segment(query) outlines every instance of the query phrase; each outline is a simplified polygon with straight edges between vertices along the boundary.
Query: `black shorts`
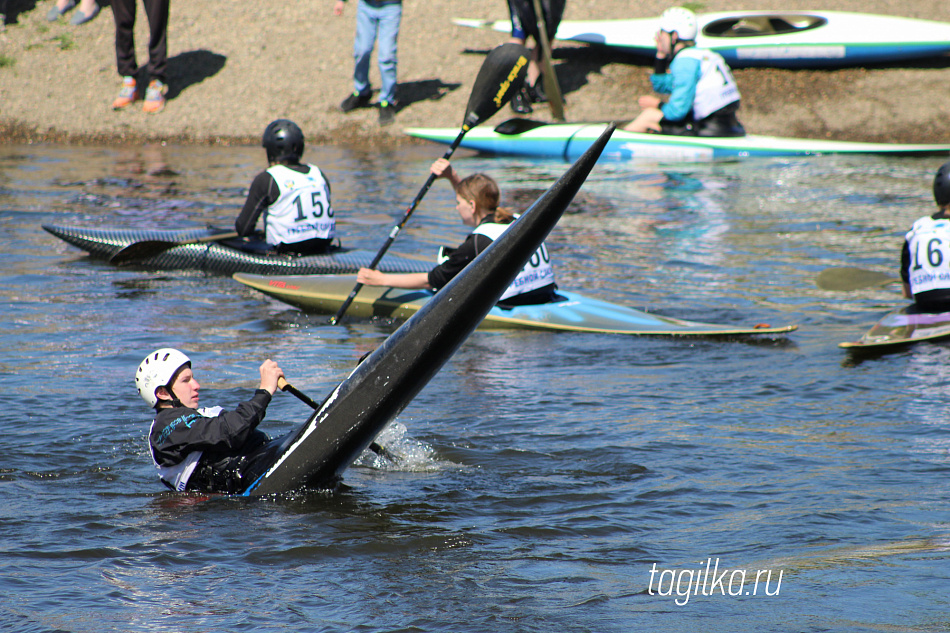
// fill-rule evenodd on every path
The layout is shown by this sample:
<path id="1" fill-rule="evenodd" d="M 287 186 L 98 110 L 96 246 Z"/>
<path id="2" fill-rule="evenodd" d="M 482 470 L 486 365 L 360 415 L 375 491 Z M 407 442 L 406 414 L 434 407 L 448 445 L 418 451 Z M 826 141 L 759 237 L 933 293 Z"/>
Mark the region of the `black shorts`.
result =
<path id="1" fill-rule="evenodd" d="M 530 36 L 538 42 L 539 34 L 533 0 L 508 0 L 510 14 L 512 25 L 512 36 L 519 39 L 525 39 Z M 542 10 L 544 14 L 546 29 L 549 40 L 553 40 L 565 8 L 566 0 L 541 0 Z"/>

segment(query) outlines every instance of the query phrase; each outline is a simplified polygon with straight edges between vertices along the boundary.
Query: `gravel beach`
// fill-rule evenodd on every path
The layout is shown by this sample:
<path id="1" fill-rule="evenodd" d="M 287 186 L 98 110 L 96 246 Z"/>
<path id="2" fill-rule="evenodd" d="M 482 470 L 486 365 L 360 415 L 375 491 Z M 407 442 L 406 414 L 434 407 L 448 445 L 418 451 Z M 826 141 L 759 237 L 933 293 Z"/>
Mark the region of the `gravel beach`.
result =
<path id="1" fill-rule="evenodd" d="M 45 17 L 54 0 L 9 0 L 7 26 L 0 36 L 0 138 L 7 143 L 44 142 L 111 144 L 153 142 L 216 144 L 257 143 L 264 126 L 278 116 L 298 121 L 310 142 L 380 146 L 412 142 L 401 130 L 414 125 L 460 127 L 472 83 L 487 51 L 507 38 L 503 34 L 454 26 L 452 17 L 507 19 L 507 5 L 501 0 L 444 0 L 435 3 L 405 0 L 399 47 L 399 97 L 401 107 L 394 125 L 381 129 L 374 108 L 343 114 L 337 107 L 351 89 L 355 2 L 349 2 L 342 17 L 332 16 L 333 1 L 293 0 L 257 3 L 235 0 L 172 2 L 169 32 L 169 101 L 163 113 L 148 116 L 138 108 L 114 113 L 110 107 L 119 87 L 114 55 L 114 25 L 109 5 L 87 25 L 71 26 L 67 16 L 51 24 Z M 949 58 L 916 64 L 821 71 L 746 69 L 735 72 L 743 98 L 740 119 L 751 133 L 878 142 L 944 142 L 950 137 Z M 637 95 L 649 92 L 649 65 L 628 56 L 564 42 L 554 42 L 554 59 L 567 104 L 568 121 L 632 118 Z M 788 0 L 782 9 L 831 9 L 950 21 L 950 6 L 936 0 L 906 2 L 839 0 L 820 3 Z M 657 16 L 670 4 L 656 1 L 568 0 L 565 19 L 601 19 Z M 694 6 L 703 11 L 774 8 L 770 5 L 722 0 Z M 147 22 L 140 6 L 136 35 L 138 62 L 146 61 Z M 548 107 L 538 104 L 533 118 L 550 119 Z M 507 106 L 487 123 L 496 123 L 512 115 Z M 374 57 L 371 79 L 379 86 Z"/>

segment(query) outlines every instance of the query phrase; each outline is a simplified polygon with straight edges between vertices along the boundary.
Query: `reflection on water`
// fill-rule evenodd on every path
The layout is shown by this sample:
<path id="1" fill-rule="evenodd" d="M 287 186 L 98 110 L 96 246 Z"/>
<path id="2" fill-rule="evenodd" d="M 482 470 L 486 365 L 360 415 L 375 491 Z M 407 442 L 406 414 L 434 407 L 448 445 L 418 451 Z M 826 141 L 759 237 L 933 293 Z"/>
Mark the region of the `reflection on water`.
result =
<path id="1" fill-rule="evenodd" d="M 802 329 L 789 336 L 750 343 L 515 331 L 477 331 L 382 439 L 399 459 L 360 458 L 338 491 L 267 501 L 175 496 L 158 487 L 144 442 L 149 416 L 132 388 L 131 372 L 147 351 L 168 344 L 188 349 L 203 380 L 205 400 L 231 406 L 248 396 L 262 358 L 275 357 L 298 388 L 318 400 L 399 324 L 351 319 L 337 327 L 264 297 L 223 277 L 187 272 L 119 269 L 89 258 L 39 229 L 43 223 L 172 228 L 231 224 L 253 176 L 265 167 L 261 148 L 147 146 L 125 148 L 0 146 L 0 346 L 0 488 L 2 621 L 15 631 L 275 630 L 564 631 L 692 630 L 767 631 L 834 630 L 946 630 L 947 476 L 950 470 L 948 346 L 929 342 L 855 364 L 835 344 L 857 336 L 900 299 L 890 288 L 852 294 L 821 291 L 813 282 L 820 269 L 845 264 L 893 272 L 905 228 L 931 208 L 929 181 L 938 160 L 826 157 L 688 165 L 600 164 L 548 241 L 561 287 L 670 316 L 723 323 L 798 323 Z M 400 218 L 441 150 L 416 146 L 379 152 L 314 147 L 305 156 L 328 174 L 346 246 L 376 250 L 390 227 L 377 221 L 345 223 L 345 217 Z M 729 568 L 783 570 L 780 595 L 692 595 L 685 606 L 649 591 L 650 568 L 693 570 L 711 557 Z M 400 235 L 393 251 L 426 258 L 464 236 L 449 187 L 438 181 Z M 522 211 L 567 167 L 563 163 L 486 158 L 458 153 L 460 172 L 486 171 L 501 182 L 504 204 Z M 311 410 L 293 398 L 277 395 L 262 428 L 277 436 L 307 418 Z"/>

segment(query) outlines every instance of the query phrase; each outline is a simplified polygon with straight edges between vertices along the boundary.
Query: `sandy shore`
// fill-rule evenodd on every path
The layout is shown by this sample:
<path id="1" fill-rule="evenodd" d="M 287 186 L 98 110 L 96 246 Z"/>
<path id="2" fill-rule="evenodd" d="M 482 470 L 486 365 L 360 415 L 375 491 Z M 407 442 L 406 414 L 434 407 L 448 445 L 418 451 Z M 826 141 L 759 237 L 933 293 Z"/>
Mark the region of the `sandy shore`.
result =
<path id="1" fill-rule="evenodd" d="M 488 49 L 504 41 L 505 35 L 451 25 L 451 17 L 508 18 L 503 0 L 443 0 L 436 3 L 406 0 L 399 45 L 399 98 L 402 104 L 395 126 L 379 128 L 375 109 L 342 114 L 337 106 L 351 89 L 355 3 L 350 1 L 342 18 L 332 16 L 332 0 L 287 0 L 258 3 L 236 0 L 172 2 L 169 34 L 169 101 L 164 113 L 148 116 L 139 109 L 114 113 L 110 106 L 119 86 L 114 57 L 114 25 L 108 5 L 93 22 L 73 27 L 65 17 L 52 24 L 45 19 L 53 0 L 9 0 L 8 26 L 0 35 L 0 139 L 6 142 L 112 143 L 158 141 L 181 143 L 256 143 L 267 122 L 284 116 L 299 122 L 310 142 L 380 144 L 407 142 L 401 129 L 415 125 L 460 127 L 472 83 Z M 946 97 L 950 74 L 950 59 L 925 64 L 823 71 L 740 70 L 735 73 L 743 96 L 740 118 L 751 133 L 886 142 L 945 142 L 950 136 L 950 102 Z M 635 97 L 649 91 L 649 67 L 624 56 L 556 41 L 554 55 L 560 81 L 567 100 L 566 118 L 574 121 L 630 118 L 636 112 Z M 950 5 L 934 0 L 895 3 L 887 0 L 835 0 L 821 3 L 822 8 L 950 21 Z M 596 19 L 656 16 L 669 4 L 652 0 L 568 0 L 565 19 Z M 773 8 L 759 3 L 710 0 L 703 11 Z M 141 7 L 136 36 L 140 64 L 145 61 L 147 33 Z M 814 1 L 786 0 L 783 9 L 815 9 Z M 548 108 L 538 106 L 534 118 L 550 119 Z M 512 116 L 506 107 L 489 124 Z M 374 67 L 370 78 L 379 81 Z"/>

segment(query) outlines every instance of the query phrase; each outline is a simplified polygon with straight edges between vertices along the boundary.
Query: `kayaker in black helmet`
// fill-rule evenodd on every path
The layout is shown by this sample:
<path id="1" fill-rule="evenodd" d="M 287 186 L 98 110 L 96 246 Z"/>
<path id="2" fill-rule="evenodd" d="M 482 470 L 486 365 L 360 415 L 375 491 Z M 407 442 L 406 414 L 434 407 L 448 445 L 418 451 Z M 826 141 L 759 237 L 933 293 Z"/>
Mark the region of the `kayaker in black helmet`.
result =
<path id="1" fill-rule="evenodd" d="M 919 312 L 950 312 L 950 217 L 947 212 L 950 207 L 950 160 L 937 170 L 933 183 L 933 194 L 938 210 L 935 214 L 918 219 L 906 236 L 901 255 L 901 273 L 904 297 L 913 299 Z"/>
<path id="2" fill-rule="evenodd" d="M 266 151 L 269 167 L 254 178 L 243 207 L 235 223 L 236 231 L 242 236 L 249 236 L 254 233 L 258 218 L 263 214 L 265 240 L 279 252 L 300 255 L 321 254 L 329 252 L 333 245 L 335 234 L 334 212 L 331 203 L 330 185 L 317 166 L 300 162 L 305 146 L 304 136 L 298 125 L 288 119 L 278 119 L 269 124 L 263 133 L 262 144 Z"/>

